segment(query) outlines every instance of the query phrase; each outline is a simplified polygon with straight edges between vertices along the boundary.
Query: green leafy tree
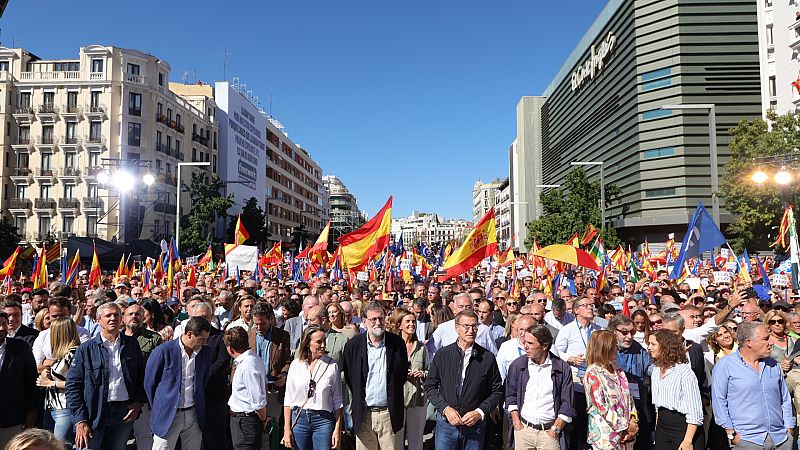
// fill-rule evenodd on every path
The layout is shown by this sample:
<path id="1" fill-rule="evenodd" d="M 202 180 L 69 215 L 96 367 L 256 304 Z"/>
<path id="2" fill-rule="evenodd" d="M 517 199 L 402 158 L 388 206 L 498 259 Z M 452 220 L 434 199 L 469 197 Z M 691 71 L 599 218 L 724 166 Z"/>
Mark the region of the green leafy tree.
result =
<path id="1" fill-rule="evenodd" d="M 0 221 L 0 259 L 1 257 L 0 264 L 13 253 L 21 239 L 15 226 L 11 224 L 7 217 Z"/>
<path id="2" fill-rule="evenodd" d="M 576 167 L 567 176 L 561 188 L 549 190 L 540 197 L 543 209 L 543 215 L 528 224 L 528 239 L 525 246 L 531 248 L 534 238 L 541 246 L 564 243 L 576 233 L 581 237 L 588 224 L 593 224 L 598 227 L 601 222 L 600 195 L 600 181 L 588 181 L 585 170 L 581 167 Z M 620 241 L 616 231 L 613 227 L 607 225 L 601 232 L 605 249 L 611 249 L 617 246 Z M 621 194 L 621 190 L 614 184 L 605 186 L 606 207 Z"/>
<path id="3" fill-rule="evenodd" d="M 740 252 L 746 247 L 752 250 L 765 250 L 776 237 L 783 211 L 783 198 L 792 199 L 798 190 L 796 186 L 789 185 L 784 190 L 773 182 L 768 182 L 760 186 L 751 180 L 751 176 L 758 167 L 753 158 L 766 156 L 797 155 L 800 147 L 800 116 L 792 114 L 778 115 L 773 112 L 768 112 L 768 122 L 762 119 L 743 120 L 734 128 L 730 130 L 730 158 L 725 166 L 725 171 L 720 184 L 720 197 L 724 202 L 725 208 L 734 215 L 735 221 L 726 229 L 726 235 L 735 251 Z M 764 171 L 773 173 L 780 167 L 764 167 Z"/>
<path id="4" fill-rule="evenodd" d="M 234 205 L 233 194 L 224 197 L 221 193 L 224 183 L 217 175 L 208 176 L 206 173 L 194 172 L 188 185 L 192 206 L 189 213 L 181 218 L 180 251 L 186 255 L 196 255 L 205 251 L 212 238 L 212 232 L 209 224 L 213 223 L 219 218 L 227 218 L 227 210 Z"/>
<path id="5" fill-rule="evenodd" d="M 270 235 L 268 230 L 265 225 L 265 216 L 264 212 L 259 205 L 258 200 L 254 197 L 250 197 L 246 202 L 242 209 L 241 218 L 244 227 L 251 237 L 243 244 L 248 245 L 256 245 L 260 244 L 265 248 Z M 228 242 L 233 242 L 236 224 L 237 220 L 237 216 L 231 216 L 227 232 Z"/>

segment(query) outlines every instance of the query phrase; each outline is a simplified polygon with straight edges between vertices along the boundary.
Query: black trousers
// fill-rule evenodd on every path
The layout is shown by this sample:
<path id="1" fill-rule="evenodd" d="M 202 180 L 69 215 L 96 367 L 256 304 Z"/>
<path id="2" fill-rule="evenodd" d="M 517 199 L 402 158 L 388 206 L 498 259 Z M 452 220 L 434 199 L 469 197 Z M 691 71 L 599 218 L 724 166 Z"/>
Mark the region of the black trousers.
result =
<path id="1" fill-rule="evenodd" d="M 655 433 L 655 443 L 654 450 L 676 450 L 684 438 L 687 427 L 686 419 L 685 415 L 672 410 L 662 408 L 658 408 L 658 412 L 657 423 Z M 701 424 L 695 433 L 694 438 L 692 443 L 694 450 L 704 450 L 703 426 Z"/>
<path id="2" fill-rule="evenodd" d="M 206 400 L 206 409 L 205 426 L 203 432 L 203 448 L 206 450 L 232 450 L 231 437 L 228 412 L 229 410 L 226 400 L 219 401 L 215 399 L 211 400 Z"/>
<path id="3" fill-rule="evenodd" d="M 233 448 L 237 450 L 261 450 L 262 442 L 262 423 L 258 417 L 250 416 L 245 416 L 241 417 L 230 417 L 230 428 Z"/>
<path id="4" fill-rule="evenodd" d="M 567 428 L 569 429 L 569 446 L 570 450 L 584 450 L 592 447 L 587 442 L 588 424 L 587 403 L 585 391 L 574 391 L 574 406 L 577 416 Z"/>

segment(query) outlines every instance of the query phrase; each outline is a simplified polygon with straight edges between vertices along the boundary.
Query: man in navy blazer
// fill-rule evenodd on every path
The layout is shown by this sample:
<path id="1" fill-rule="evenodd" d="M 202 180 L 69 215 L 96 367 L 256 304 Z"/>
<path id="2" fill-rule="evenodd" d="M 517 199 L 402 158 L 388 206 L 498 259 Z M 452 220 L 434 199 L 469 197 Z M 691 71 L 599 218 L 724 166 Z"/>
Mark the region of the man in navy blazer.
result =
<path id="1" fill-rule="evenodd" d="M 0 408 L 0 448 L 4 448 L 8 441 L 25 427 L 31 425 L 35 417 L 37 394 L 35 379 L 37 375 L 35 362 L 30 346 L 21 340 L 7 338 L 8 324 L 8 316 L 6 312 L 0 311 L 0 385 L 5 386 L 3 394 L 3 401 L 6 407 Z"/>
<path id="2" fill-rule="evenodd" d="M 153 435 L 153 450 L 174 450 L 179 436 L 181 440 L 181 447 L 185 449 L 200 449 L 202 441 L 202 432 L 205 420 L 205 392 L 211 372 L 211 362 L 212 356 L 209 348 L 205 345 L 212 328 L 208 320 L 203 317 L 192 317 L 185 323 L 183 335 L 156 348 L 149 357 L 145 373 L 144 387 L 152 409 L 150 424 Z"/>
<path id="3" fill-rule="evenodd" d="M 77 448 L 124 450 L 135 420 L 139 414 L 141 404 L 144 400 L 143 379 L 145 366 L 138 341 L 120 332 L 122 325 L 120 308 L 116 303 L 108 302 L 96 308 L 101 331 L 96 337 L 85 342 L 78 347 L 68 374 L 65 388 L 66 400 L 75 424 L 75 443 Z"/>

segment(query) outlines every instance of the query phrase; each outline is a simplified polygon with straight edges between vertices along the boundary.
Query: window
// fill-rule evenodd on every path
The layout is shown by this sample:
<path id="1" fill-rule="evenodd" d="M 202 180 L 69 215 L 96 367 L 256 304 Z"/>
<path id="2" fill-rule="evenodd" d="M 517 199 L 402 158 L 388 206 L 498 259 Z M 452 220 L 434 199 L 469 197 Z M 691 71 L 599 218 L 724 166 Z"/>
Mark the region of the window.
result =
<path id="1" fill-rule="evenodd" d="M 129 114 L 139 116 L 141 116 L 142 102 L 142 94 L 130 92 L 129 95 Z"/>
<path id="2" fill-rule="evenodd" d="M 15 216 L 15 220 L 14 224 L 18 234 L 23 236 L 26 232 L 27 226 L 27 217 L 23 215 L 24 216 Z"/>
<path id="3" fill-rule="evenodd" d="M 77 122 L 66 122 L 66 129 L 65 136 L 67 140 L 67 143 L 75 143 L 77 126 Z"/>
<path id="4" fill-rule="evenodd" d="M 644 111 L 642 114 L 642 120 L 651 120 L 671 116 L 672 114 L 672 110 L 654 109 L 655 110 Z"/>
<path id="5" fill-rule="evenodd" d="M 166 163 L 166 173 L 170 175 L 172 174 L 172 170 L 171 169 L 172 167 L 170 163 Z"/>
<path id="6" fill-rule="evenodd" d="M 0 72 L 8 72 L 10 67 L 9 62 L 7 61 L 0 61 Z"/>
<path id="7" fill-rule="evenodd" d="M 64 187 L 64 197 L 67 198 L 74 198 L 75 196 L 75 185 L 73 184 L 65 184 Z"/>
<path id="8" fill-rule="evenodd" d="M 159 86 L 163 86 L 164 84 L 164 74 L 160 72 L 158 74 L 158 84 Z"/>
<path id="9" fill-rule="evenodd" d="M 91 72 L 94 73 L 101 73 L 103 72 L 104 60 L 102 59 L 92 59 L 91 64 Z"/>
<path id="10" fill-rule="evenodd" d="M 18 133 L 19 143 L 26 143 L 30 141 L 30 127 L 28 126 L 20 126 L 19 129 Z"/>
<path id="11" fill-rule="evenodd" d="M 18 153 L 17 156 L 17 167 L 20 168 L 27 168 L 29 164 L 29 154 L 27 153 Z"/>
<path id="12" fill-rule="evenodd" d="M 643 92 L 671 85 L 671 68 L 664 68 L 642 74 L 641 76 L 642 84 L 642 90 Z"/>
<path id="13" fill-rule="evenodd" d="M 98 197 L 99 193 L 98 184 L 96 183 L 89 183 L 87 187 L 88 198 L 93 198 L 93 199 Z"/>
<path id="14" fill-rule="evenodd" d="M 98 220 L 97 216 L 91 216 L 87 215 L 86 220 L 87 225 L 86 232 L 88 236 L 96 236 L 97 234 L 97 220 Z"/>
<path id="15" fill-rule="evenodd" d="M 55 92 L 44 92 L 43 95 L 43 104 L 51 107 L 54 105 L 55 101 Z"/>
<path id="16" fill-rule="evenodd" d="M 16 198 L 19 199 L 23 199 L 27 198 L 27 190 L 28 186 L 24 184 L 19 184 L 17 185 L 16 186 Z"/>
<path id="17" fill-rule="evenodd" d="M 127 73 L 130 74 L 135 75 L 139 75 L 140 73 L 140 66 L 137 64 L 128 63 L 127 66 Z"/>
<path id="18" fill-rule="evenodd" d="M 768 85 L 769 91 L 769 96 L 771 97 L 775 97 L 776 95 L 776 77 L 777 76 L 773 75 L 769 77 L 769 87 Z"/>
<path id="19" fill-rule="evenodd" d="M 46 184 L 41 184 L 40 187 L 40 198 L 53 198 L 51 197 L 52 189 L 52 185 Z"/>
<path id="20" fill-rule="evenodd" d="M 197 124 L 193 124 L 192 127 L 192 131 L 193 135 L 196 135 L 197 133 Z"/>
<path id="21" fill-rule="evenodd" d="M 43 126 L 42 129 L 42 144 L 50 144 L 54 143 L 54 127 L 51 125 L 47 126 Z"/>
<path id="22" fill-rule="evenodd" d="M 161 172 L 162 166 L 162 161 L 159 159 L 157 159 L 156 162 L 156 168 L 157 172 Z"/>
<path id="23" fill-rule="evenodd" d="M 100 167 L 100 152 L 90 152 L 89 155 L 89 166 L 92 167 Z"/>
<path id="24" fill-rule="evenodd" d="M 172 149 L 172 137 L 168 135 L 167 134 L 166 141 L 166 150 L 169 151 Z"/>
<path id="25" fill-rule="evenodd" d="M 68 168 L 75 168 L 77 163 L 77 154 L 74 152 L 66 152 L 65 155 L 65 167 Z"/>
<path id="26" fill-rule="evenodd" d="M 662 157 L 675 156 L 675 151 L 674 147 L 663 147 L 665 148 L 660 148 L 645 150 L 643 154 L 644 159 L 649 159 Z"/>
<path id="27" fill-rule="evenodd" d="M 97 143 L 101 141 L 101 122 L 97 121 L 91 121 L 90 124 L 90 131 L 89 138 L 90 142 Z"/>
<path id="28" fill-rule="evenodd" d="M 73 233 L 74 231 L 74 216 L 63 216 L 62 231 L 65 233 Z"/>
<path id="29" fill-rule="evenodd" d="M 176 121 L 177 125 L 181 125 L 181 114 L 176 114 Z"/>
<path id="30" fill-rule="evenodd" d="M 676 196 L 676 188 L 661 188 L 659 189 L 651 189 L 645 191 L 645 198 L 652 198 L 672 196 Z"/>
<path id="31" fill-rule="evenodd" d="M 774 45 L 773 25 L 767 25 L 766 30 L 767 45 Z"/>
<path id="32" fill-rule="evenodd" d="M 19 106 L 22 108 L 30 108 L 31 104 L 31 98 L 32 100 L 31 93 L 29 92 L 21 92 L 19 98 Z"/>
<path id="33" fill-rule="evenodd" d="M 50 233 L 51 222 L 51 218 L 48 216 L 39 216 L 39 226 L 38 231 L 41 236 L 45 236 Z"/>
<path id="34" fill-rule="evenodd" d="M 772 8 L 773 4 L 773 0 L 765 0 L 765 7 L 768 8 Z"/>
<path id="35" fill-rule="evenodd" d="M 90 94 L 90 104 L 91 108 L 95 109 L 100 107 L 100 98 L 101 92 L 99 91 L 92 91 Z"/>
<path id="36" fill-rule="evenodd" d="M 167 120 L 172 121 L 172 110 L 171 108 L 167 108 Z"/>
<path id="37" fill-rule="evenodd" d="M 213 155 L 213 165 L 212 169 L 215 174 L 217 171 L 217 155 Z"/>
<path id="38" fill-rule="evenodd" d="M 42 153 L 41 156 L 41 161 L 40 168 L 43 170 L 50 170 L 52 166 L 52 153 Z"/>
<path id="39" fill-rule="evenodd" d="M 179 154 L 179 153 L 181 150 L 181 141 L 177 139 L 175 141 L 175 152 L 176 156 L 180 157 Z"/>
<path id="40" fill-rule="evenodd" d="M 162 114 L 163 116 L 163 104 L 159 102 L 158 104 L 157 102 L 157 115 L 161 116 Z"/>
<path id="41" fill-rule="evenodd" d="M 140 147 L 141 143 L 141 124 L 137 123 L 129 122 L 128 127 L 128 145 Z"/>
<path id="42" fill-rule="evenodd" d="M 161 131 L 157 131 L 156 138 L 156 147 L 157 149 L 161 146 L 162 142 L 162 136 L 163 136 Z"/>
<path id="43" fill-rule="evenodd" d="M 78 98 L 78 92 L 67 92 L 67 102 L 68 112 L 77 112 L 75 109 L 77 108 Z"/>
<path id="44" fill-rule="evenodd" d="M 79 62 L 57 62 L 53 64 L 53 71 L 79 71 L 80 67 Z"/>

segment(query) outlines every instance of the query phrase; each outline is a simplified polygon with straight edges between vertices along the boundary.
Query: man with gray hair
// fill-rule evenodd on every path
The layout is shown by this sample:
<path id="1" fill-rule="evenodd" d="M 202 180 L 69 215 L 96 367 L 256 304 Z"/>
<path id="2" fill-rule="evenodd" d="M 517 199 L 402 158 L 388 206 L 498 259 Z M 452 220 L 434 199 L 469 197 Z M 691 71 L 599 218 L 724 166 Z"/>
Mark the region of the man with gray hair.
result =
<path id="1" fill-rule="evenodd" d="M 227 289 L 220 290 L 220 291 L 215 300 L 215 304 L 216 308 L 214 312 L 220 324 L 220 329 L 225 329 L 231 321 L 232 312 L 232 308 L 235 302 L 236 298 L 235 294 Z"/>
<path id="2" fill-rule="evenodd" d="M 429 359 L 432 361 L 436 351 L 455 342 L 458 337 L 455 319 L 439 324 L 426 345 L 428 349 Z M 494 355 L 497 354 L 497 348 L 489 327 L 479 322 L 476 342 Z M 473 301 L 470 295 L 466 293 L 459 293 L 454 297 L 453 306 L 457 314 L 464 310 L 473 310 Z"/>
<path id="3" fill-rule="evenodd" d="M 662 313 L 662 329 L 670 330 L 685 344 L 690 365 L 697 379 L 702 399 L 706 403 L 710 401 L 711 392 L 705 368 L 705 361 L 702 346 L 696 342 L 684 339 L 685 323 L 683 316 L 677 312 Z M 702 433 L 702 427 L 697 431 Z"/>
<path id="4" fill-rule="evenodd" d="M 769 330 L 764 323 L 749 321 L 739 325 L 737 332 L 739 347 L 737 351 L 720 359 L 713 369 L 713 409 L 715 422 L 725 429 L 729 443 L 733 448 L 748 450 L 754 449 L 791 450 L 796 422 L 792 409 L 791 397 L 785 382 L 780 364 L 769 356 L 772 348 L 769 339 Z"/>
<path id="5" fill-rule="evenodd" d="M 307 295 L 303 300 L 301 313 L 297 316 L 286 320 L 284 324 L 284 330 L 290 335 L 290 346 L 293 354 L 298 344 L 303 332 L 308 327 L 308 313 L 310 309 L 320 304 L 317 297 L 313 295 Z"/>

